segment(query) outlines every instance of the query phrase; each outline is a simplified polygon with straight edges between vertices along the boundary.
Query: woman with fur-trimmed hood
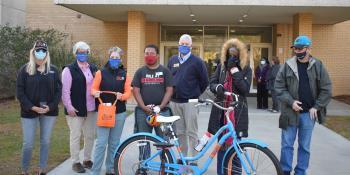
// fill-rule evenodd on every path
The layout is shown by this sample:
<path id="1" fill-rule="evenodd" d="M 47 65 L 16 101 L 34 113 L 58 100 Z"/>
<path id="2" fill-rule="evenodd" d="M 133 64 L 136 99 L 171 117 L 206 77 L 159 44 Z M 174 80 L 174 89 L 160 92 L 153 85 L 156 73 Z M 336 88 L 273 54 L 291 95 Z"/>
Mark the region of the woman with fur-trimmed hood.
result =
<path id="1" fill-rule="evenodd" d="M 244 43 L 239 40 L 235 38 L 229 40 L 225 42 L 222 48 L 221 55 L 221 62 L 218 66 L 215 72 L 210 79 L 210 89 L 216 96 L 215 101 L 220 102 L 225 101 L 224 105 L 226 105 L 225 103 L 233 100 L 232 97 L 228 97 L 224 95 L 224 91 L 232 92 L 239 95 L 239 103 L 234 112 L 230 116 L 231 121 L 234 123 L 238 138 L 244 137 L 248 137 L 248 112 L 247 101 L 246 97 L 249 93 L 251 83 L 252 75 L 252 69 L 250 68 L 247 48 Z M 211 111 L 210 118 L 208 126 L 208 130 L 211 134 L 215 134 L 222 125 L 226 124 L 226 123 L 223 111 L 213 106 Z M 232 140 L 228 140 L 222 148 L 218 153 L 217 170 L 218 174 L 222 174 L 221 170 L 222 170 L 221 164 L 225 152 L 228 147 L 232 144 Z"/>

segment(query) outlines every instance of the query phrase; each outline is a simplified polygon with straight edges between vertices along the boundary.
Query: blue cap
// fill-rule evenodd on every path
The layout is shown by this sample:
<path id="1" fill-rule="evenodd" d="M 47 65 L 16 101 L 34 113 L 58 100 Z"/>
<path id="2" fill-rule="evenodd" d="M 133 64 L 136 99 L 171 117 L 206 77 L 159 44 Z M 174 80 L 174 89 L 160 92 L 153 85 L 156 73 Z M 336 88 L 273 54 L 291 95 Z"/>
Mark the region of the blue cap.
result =
<path id="1" fill-rule="evenodd" d="M 312 42 L 311 41 L 307 36 L 303 35 L 299 36 L 295 39 L 293 46 L 291 48 L 295 47 L 296 48 L 301 48 L 308 47 L 310 46 Z"/>

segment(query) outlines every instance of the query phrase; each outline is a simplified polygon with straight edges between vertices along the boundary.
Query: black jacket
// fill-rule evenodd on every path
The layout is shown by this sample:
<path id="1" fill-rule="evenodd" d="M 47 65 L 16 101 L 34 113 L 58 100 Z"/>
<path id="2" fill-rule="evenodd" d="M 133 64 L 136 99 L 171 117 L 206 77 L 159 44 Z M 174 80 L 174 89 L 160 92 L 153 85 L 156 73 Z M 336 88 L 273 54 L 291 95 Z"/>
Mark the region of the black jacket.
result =
<path id="1" fill-rule="evenodd" d="M 124 93 L 124 89 L 125 85 L 127 72 L 126 71 L 122 66 L 115 70 L 110 67 L 108 63 L 107 63 L 103 69 L 101 71 L 101 76 L 100 91 L 110 91 Z M 112 103 L 116 100 L 116 96 L 114 95 L 101 93 L 101 98 L 104 103 Z M 118 100 L 116 104 L 117 108 L 115 113 L 121 113 L 126 111 L 126 102 L 124 101 Z"/>
<path id="2" fill-rule="evenodd" d="M 239 137 L 248 137 L 248 110 L 247 101 L 246 97 L 249 93 L 251 82 L 252 75 L 252 71 L 249 66 L 245 66 L 240 72 L 233 74 L 233 81 L 232 92 L 233 92 L 239 95 L 239 105 L 235 108 L 236 132 Z M 208 127 L 208 131 L 213 134 L 217 132 L 220 127 L 224 125 L 223 121 L 224 119 L 224 111 L 221 110 L 213 106 L 211 112 Z M 210 90 L 216 95 L 216 86 L 219 84 L 224 84 L 226 73 L 227 72 L 225 66 L 223 68 L 221 64 L 217 67 L 215 72 L 210 79 Z M 219 101 L 216 98 L 215 101 Z"/>
<path id="3" fill-rule="evenodd" d="M 71 74 L 72 78 L 71 90 L 70 99 L 71 97 L 71 102 L 74 107 L 78 112 L 77 111 L 77 116 L 81 117 L 85 117 L 87 116 L 86 95 L 86 79 L 84 74 L 80 68 L 77 62 L 77 60 L 69 65 L 66 66 L 69 70 Z M 89 69 L 94 77 L 97 70 L 97 67 L 93 64 L 89 64 Z M 65 107 L 65 114 L 68 115 L 67 109 Z M 95 105 L 97 104 L 95 100 Z"/>
<path id="4" fill-rule="evenodd" d="M 27 64 L 20 68 L 18 73 L 16 85 L 16 94 L 21 106 L 21 117 L 26 118 L 34 118 L 40 115 L 30 109 L 34 106 L 40 107 L 40 96 L 39 81 L 42 76 L 47 76 L 48 80 L 47 89 L 48 95 L 46 98 L 47 105 L 49 106 L 50 111 L 44 115 L 51 116 L 58 116 L 58 104 L 61 98 L 61 88 L 62 86 L 58 70 L 55 66 L 51 65 L 49 74 L 41 75 L 37 70 L 37 73 L 33 75 L 29 75 L 26 71 Z"/>

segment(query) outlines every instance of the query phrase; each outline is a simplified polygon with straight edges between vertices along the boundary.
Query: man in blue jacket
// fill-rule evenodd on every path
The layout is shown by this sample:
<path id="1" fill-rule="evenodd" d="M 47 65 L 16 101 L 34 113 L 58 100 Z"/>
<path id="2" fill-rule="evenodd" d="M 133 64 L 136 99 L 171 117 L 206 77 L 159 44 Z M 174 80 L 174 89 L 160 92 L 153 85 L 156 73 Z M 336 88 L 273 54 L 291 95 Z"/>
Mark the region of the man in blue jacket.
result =
<path id="1" fill-rule="evenodd" d="M 172 74 L 173 78 L 174 91 L 171 99 L 170 106 L 173 111 L 173 114 L 181 116 L 181 119 L 175 123 L 177 136 L 178 136 L 180 145 L 185 156 L 187 156 L 189 150 L 194 157 L 195 153 L 194 148 L 198 142 L 198 135 L 197 137 L 198 127 L 197 118 L 199 114 L 199 110 L 195 108 L 193 103 L 188 103 L 188 99 L 195 99 L 199 97 L 205 90 L 208 85 L 208 76 L 206 67 L 204 61 L 200 58 L 196 56 L 191 53 L 192 43 L 191 35 L 185 34 L 180 37 L 178 50 L 180 54 L 172 56 L 169 60 L 168 67 Z M 190 146 L 190 149 L 187 147 Z"/>

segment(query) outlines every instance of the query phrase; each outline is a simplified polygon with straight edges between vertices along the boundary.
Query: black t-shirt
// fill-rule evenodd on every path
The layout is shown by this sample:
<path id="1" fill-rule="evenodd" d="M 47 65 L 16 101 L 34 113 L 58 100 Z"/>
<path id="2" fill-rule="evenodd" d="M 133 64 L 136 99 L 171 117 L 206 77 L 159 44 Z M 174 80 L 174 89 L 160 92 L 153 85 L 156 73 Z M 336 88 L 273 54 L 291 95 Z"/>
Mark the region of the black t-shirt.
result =
<path id="1" fill-rule="evenodd" d="M 146 66 L 141 67 L 143 68 L 138 69 L 134 76 L 132 83 L 132 86 L 140 88 L 140 93 L 145 105 L 153 104 L 156 105 L 160 105 L 162 101 L 166 91 L 166 87 L 172 87 L 173 85 L 171 84 L 172 80 L 172 76 L 169 70 L 160 64 L 157 69 L 150 69 Z"/>
<path id="2" fill-rule="evenodd" d="M 309 64 L 309 62 L 305 63 L 300 63 L 302 62 L 297 61 L 298 72 L 299 78 L 299 87 L 298 91 L 299 97 L 299 101 L 302 102 L 301 106 L 303 110 L 301 111 L 302 113 L 310 111 L 308 110 L 313 107 L 315 102 L 312 96 L 311 90 L 309 82 L 309 78 L 307 73 L 307 69 Z"/>

